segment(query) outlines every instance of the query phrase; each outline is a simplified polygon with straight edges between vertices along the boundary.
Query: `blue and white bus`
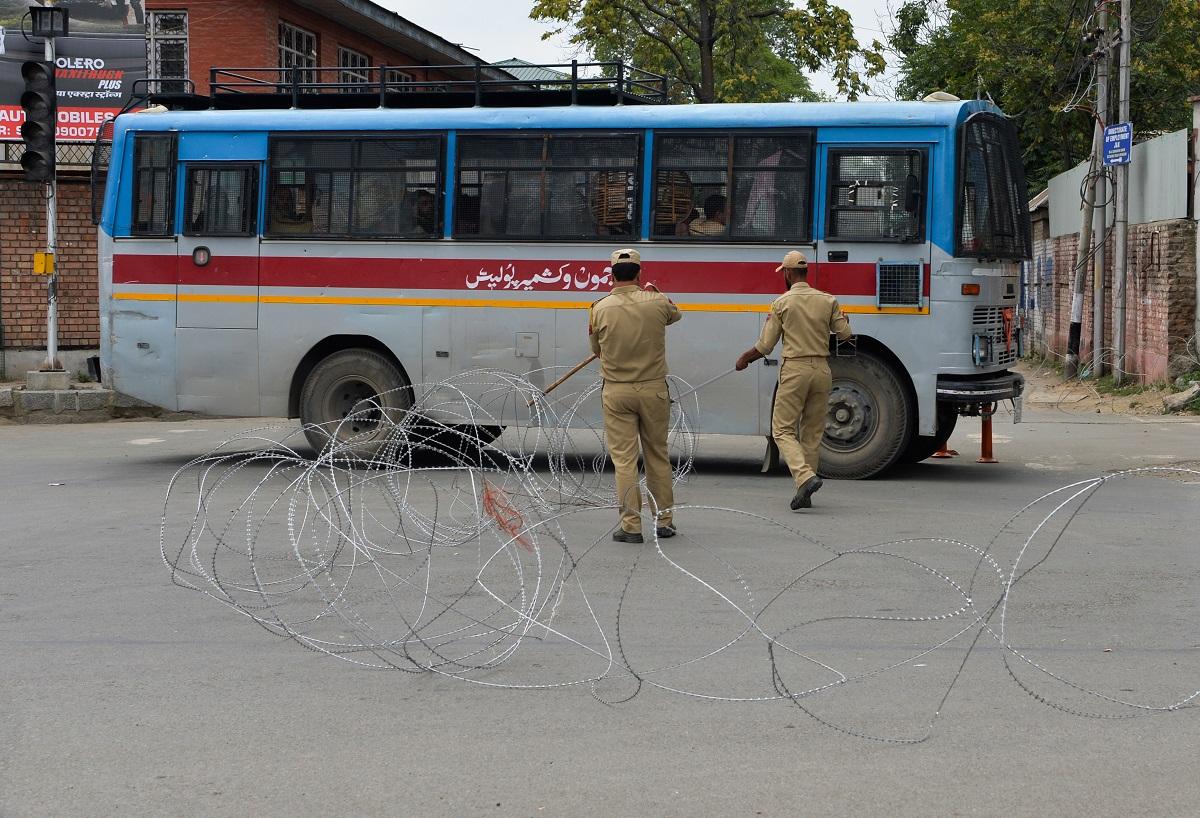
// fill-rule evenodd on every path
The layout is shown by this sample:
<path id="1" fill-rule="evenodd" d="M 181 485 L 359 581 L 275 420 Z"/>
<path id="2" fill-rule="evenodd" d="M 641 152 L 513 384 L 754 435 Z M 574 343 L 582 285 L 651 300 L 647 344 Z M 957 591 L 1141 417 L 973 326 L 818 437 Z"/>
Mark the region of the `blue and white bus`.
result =
<path id="1" fill-rule="evenodd" d="M 696 384 L 723 370 L 756 338 L 769 305 L 784 287 L 775 269 L 786 250 L 802 249 L 810 260 L 810 281 L 840 298 L 858 339 L 851 354 L 836 355 L 822 463 L 826 476 L 858 478 L 931 455 L 946 441 L 959 416 L 987 413 L 998 400 L 1019 399 L 1023 379 L 1011 371 L 1021 338 L 1014 324 L 1020 262 L 1031 253 L 1025 180 L 1013 126 L 989 101 L 687 105 L 527 105 L 442 107 L 407 96 L 406 108 L 287 108 L 148 110 L 116 118 L 100 225 L 102 366 L 111 387 L 168 409 L 241 416 L 289 416 L 315 425 L 341 419 L 365 398 L 405 399 L 407 384 L 436 382 L 472 369 L 495 368 L 547 378 L 587 357 L 586 308 L 609 288 L 608 254 L 615 247 L 638 247 L 646 277 L 674 299 L 686 317 L 669 335 L 670 372 Z M 778 360 L 770 358 L 703 390 L 704 432 L 768 436 Z M 367 420 L 352 431 L 371 435 Z"/>

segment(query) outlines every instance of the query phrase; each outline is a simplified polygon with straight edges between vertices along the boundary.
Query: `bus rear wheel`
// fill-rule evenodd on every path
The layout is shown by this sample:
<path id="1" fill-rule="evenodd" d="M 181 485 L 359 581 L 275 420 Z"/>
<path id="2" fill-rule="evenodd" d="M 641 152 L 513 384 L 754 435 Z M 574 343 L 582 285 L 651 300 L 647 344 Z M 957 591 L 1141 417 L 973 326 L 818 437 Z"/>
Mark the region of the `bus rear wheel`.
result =
<path id="1" fill-rule="evenodd" d="M 890 365 L 870 353 L 860 351 L 852 357 L 831 357 L 832 383 L 819 469 L 823 476 L 838 479 L 863 479 L 877 475 L 896 463 L 901 458 L 912 436 L 912 409 L 905 384 Z"/>
<path id="2" fill-rule="evenodd" d="M 945 403 L 938 403 L 936 408 L 937 422 L 937 430 L 935 435 L 929 436 L 914 435 L 902 459 L 905 463 L 917 463 L 927 459 L 943 448 L 948 441 L 956 426 L 958 415 L 954 405 Z"/>
<path id="3" fill-rule="evenodd" d="M 369 349 L 346 349 L 332 354 L 320 361 L 305 378 L 300 397 L 300 415 L 308 441 L 319 454 L 331 445 L 346 445 L 348 454 L 366 459 L 374 459 L 386 444 L 392 424 L 397 423 L 413 403 L 411 384 L 395 364 L 385 356 Z"/>

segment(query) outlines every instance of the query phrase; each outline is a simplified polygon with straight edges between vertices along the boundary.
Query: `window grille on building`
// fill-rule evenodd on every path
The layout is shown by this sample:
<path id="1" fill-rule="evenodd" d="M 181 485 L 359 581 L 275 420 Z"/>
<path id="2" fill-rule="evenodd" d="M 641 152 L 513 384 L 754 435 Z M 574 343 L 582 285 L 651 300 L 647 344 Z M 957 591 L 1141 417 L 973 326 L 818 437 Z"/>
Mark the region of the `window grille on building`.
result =
<path id="1" fill-rule="evenodd" d="M 317 62 L 317 34 L 287 23 L 279 22 L 279 68 L 284 69 L 298 68 L 303 69 L 315 69 Z M 312 70 L 301 70 L 297 78 L 299 82 L 312 83 L 316 81 L 316 72 Z M 291 78 L 286 76 L 281 78 L 286 80 Z"/>
<path id="2" fill-rule="evenodd" d="M 696 240 L 727 241 L 811 241 L 811 175 L 812 133 L 806 131 L 768 134 L 656 134 L 654 152 L 655 178 L 653 233 L 657 236 Z"/>
<path id="3" fill-rule="evenodd" d="M 187 91 L 187 83 L 181 81 L 189 79 L 188 44 L 188 19 L 186 11 L 148 11 L 146 17 L 146 40 L 148 79 L 161 81 L 153 84 L 150 89 L 158 93 L 182 93 Z"/>
<path id="4" fill-rule="evenodd" d="M 272 141 L 268 235 L 277 238 L 438 238 L 441 234 L 442 186 L 442 137 L 377 135 L 357 137 L 312 137 L 280 138 Z"/>
<path id="5" fill-rule="evenodd" d="M 526 136 L 460 136 L 458 140 L 459 172 L 455 211 L 455 236 L 463 237 L 568 239 L 635 238 L 637 218 L 639 138 L 632 134 L 608 135 L 547 134 Z"/>
<path id="6" fill-rule="evenodd" d="M 369 74 L 370 60 L 369 56 L 348 48 L 342 47 L 339 51 L 339 83 L 347 84 L 352 83 L 369 83 Z"/>
<path id="7" fill-rule="evenodd" d="M 862 150 L 830 150 L 827 239 L 839 241 L 888 242 L 918 242 L 923 239 L 924 177 L 924 152 L 917 150 L 866 149 Z"/>

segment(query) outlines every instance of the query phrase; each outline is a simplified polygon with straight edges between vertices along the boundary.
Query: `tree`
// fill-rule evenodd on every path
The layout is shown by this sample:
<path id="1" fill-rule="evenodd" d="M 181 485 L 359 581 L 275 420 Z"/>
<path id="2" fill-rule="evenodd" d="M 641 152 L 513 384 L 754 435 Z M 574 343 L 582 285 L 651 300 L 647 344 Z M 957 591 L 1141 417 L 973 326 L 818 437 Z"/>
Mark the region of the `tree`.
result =
<path id="1" fill-rule="evenodd" d="M 1031 191 L 1042 188 L 1050 177 L 1085 159 L 1091 147 L 1096 43 L 1085 35 L 1096 30 L 1096 0 L 904 0 L 895 13 L 895 26 L 888 43 L 899 64 L 898 97 L 919 98 L 937 89 L 965 97 L 987 94 L 1018 124 Z M 1144 137 L 1189 126 L 1190 110 L 1187 99 L 1200 88 L 1200 20 L 1196 0 L 1140 0 L 1133 4 L 1131 115 L 1137 134 Z M 1115 60 L 1109 111 L 1116 111 Z M 1110 27 L 1116 32 L 1116 3 L 1110 3 Z"/>
<path id="2" fill-rule="evenodd" d="M 866 80 L 882 72 L 884 65 L 880 42 L 863 49 L 855 38 L 849 14 L 826 0 L 809 0 L 799 9 L 788 0 L 536 0 L 530 17 L 564 24 L 546 37 L 572 28 L 571 42 L 582 47 L 598 60 L 621 60 L 676 79 L 677 97 L 702 102 L 777 101 L 816 98 L 803 71 L 829 66 L 841 92 L 852 98 L 867 89 Z"/>

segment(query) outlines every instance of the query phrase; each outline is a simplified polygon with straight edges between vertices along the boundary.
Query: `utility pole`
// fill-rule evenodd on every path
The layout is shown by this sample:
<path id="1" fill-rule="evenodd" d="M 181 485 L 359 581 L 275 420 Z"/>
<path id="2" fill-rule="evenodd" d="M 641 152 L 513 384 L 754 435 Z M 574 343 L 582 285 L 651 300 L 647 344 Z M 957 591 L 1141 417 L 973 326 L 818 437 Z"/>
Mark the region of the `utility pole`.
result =
<path id="1" fill-rule="evenodd" d="M 46 371 L 55 371 L 63 369 L 57 357 L 58 277 L 56 258 L 57 194 L 57 175 L 55 171 L 47 182 L 46 194 L 47 198 L 46 215 L 46 248 L 47 258 L 51 259 L 51 272 L 47 282 L 47 358 L 42 368 Z M 47 36 L 44 41 L 45 61 L 54 69 L 56 57 L 55 37 Z"/>
<path id="2" fill-rule="evenodd" d="M 1092 229 L 1094 218 L 1095 182 L 1102 145 L 1102 134 L 1097 125 L 1093 140 L 1090 161 L 1083 193 L 1083 208 L 1072 288 L 1072 295 L 1067 354 L 1064 363 L 1064 378 L 1071 379 L 1077 377 L 1079 369 L 1082 323 L 1086 277 L 1091 251 Z"/>
<path id="3" fill-rule="evenodd" d="M 1114 319 L 1115 359 L 1113 365 L 1114 384 L 1120 387 L 1126 380 L 1126 283 L 1128 252 L 1128 202 L 1129 188 L 1128 179 L 1129 163 L 1115 166 L 1114 281 Z M 1130 45 L 1132 34 L 1130 0 L 1121 0 L 1119 39 L 1120 47 L 1118 85 L 1119 90 L 1118 111 L 1119 123 L 1130 123 L 1129 89 L 1130 85 Z"/>
<path id="4" fill-rule="evenodd" d="M 21 71 L 26 86 L 20 102 L 26 118 L 20 132 L 26 147 L 21 162 L 27 181 L 44 183 L 46 202 L 46 252 L 35 254 L 34 273 L 47 275 L 47 356 L 41 372 L 55 372 L 55 378 L 62 378 L 57 346 L 58 280 L 56 258 L 57 228 L 57 181 L 56 164 L 57 92 L 55 79 L 56 37 L 69 35 L 69 13 L 67 9 L 57 7 L 54 0 L 47 0 L 47 4 L 29 8 L 32 36 L 44 39 L 44 63 L 33 60 L 24 62 Z"/>
<path id="5" fill-rule="evenodd" d="M 1096 181 L 1096 203 L 1099 238 L 1097 242 L 1093 275 L 1092 378 L 1098 378 L 1103 374 L 1104 324 L 1105 309 L 1104 288 L 1106 257 L 1107 208 L 1107 167 L 1102 165 Z M 1098 35 L 1097 39 L 1098 57 L 1096 112 L 1099 129 L 1108 124 L 1109 80 L 1111 49 L 1107 21 L 1107 6 L 1105 0 L 1101 0 L 1098 12 Z"/>

